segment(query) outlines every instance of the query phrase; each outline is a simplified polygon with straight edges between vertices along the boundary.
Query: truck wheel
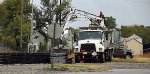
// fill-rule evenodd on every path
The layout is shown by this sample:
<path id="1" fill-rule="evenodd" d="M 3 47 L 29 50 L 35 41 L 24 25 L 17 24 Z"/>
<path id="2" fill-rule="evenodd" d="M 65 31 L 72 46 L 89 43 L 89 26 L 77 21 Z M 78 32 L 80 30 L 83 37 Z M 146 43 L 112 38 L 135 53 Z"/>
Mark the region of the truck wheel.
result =
<path id="1" fill-rule="evenodd" d="M 100 56 L 100 63 L 105 63 L 105 54 L 103 52 Z"/>
<path id="2" fill-rule="evenodd" d="M 79 63 L 80 61 L 79 56 L 76 55 L 75 58 L 75 63 Z"/>
<path id="3" fill-rule="evenodd" d="M 109 53 L 108 60 L 110 62 L 111 62 L 113 57 L 112 53 Z"/>
<path id="4" fill-rule="evenodd" d="M 131 55 L 127 54 L 126 57 L 126 59 L 131 59 L 133 57 Z"/>

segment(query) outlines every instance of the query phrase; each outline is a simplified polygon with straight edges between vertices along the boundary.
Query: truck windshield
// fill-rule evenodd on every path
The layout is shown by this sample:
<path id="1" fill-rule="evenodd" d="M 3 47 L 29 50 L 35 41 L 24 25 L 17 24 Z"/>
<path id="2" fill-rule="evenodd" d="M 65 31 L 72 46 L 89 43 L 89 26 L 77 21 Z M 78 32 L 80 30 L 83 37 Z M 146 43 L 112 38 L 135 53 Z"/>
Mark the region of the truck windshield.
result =
<path id="1" fill-rule="evenodd" d="M 101 39 L 102 37 L 102 33 L 97 31 L 83 31 L 85 32 L 80 32 L 79 35 L 79 40 L 92 39 Z"/>

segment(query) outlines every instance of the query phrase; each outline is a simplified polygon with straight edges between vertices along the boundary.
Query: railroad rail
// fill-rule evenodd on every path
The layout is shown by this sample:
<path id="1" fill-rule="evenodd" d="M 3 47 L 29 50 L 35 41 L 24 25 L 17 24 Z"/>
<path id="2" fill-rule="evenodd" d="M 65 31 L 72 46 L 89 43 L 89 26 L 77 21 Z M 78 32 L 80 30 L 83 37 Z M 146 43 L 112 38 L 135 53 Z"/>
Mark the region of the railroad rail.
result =
<path id="1" fill-rule="evenodd" d="M 51 61 L 51 55 L 48 53 L 0 53 L 0 64 L 32 64 L 45 63 L 49 63 L 50 65 Z M 53 61 L 56 63 L 67 63 L 72 62 L 67 58 L 69 57 L 65 54 L 54 54 L 53 57 Z"/>

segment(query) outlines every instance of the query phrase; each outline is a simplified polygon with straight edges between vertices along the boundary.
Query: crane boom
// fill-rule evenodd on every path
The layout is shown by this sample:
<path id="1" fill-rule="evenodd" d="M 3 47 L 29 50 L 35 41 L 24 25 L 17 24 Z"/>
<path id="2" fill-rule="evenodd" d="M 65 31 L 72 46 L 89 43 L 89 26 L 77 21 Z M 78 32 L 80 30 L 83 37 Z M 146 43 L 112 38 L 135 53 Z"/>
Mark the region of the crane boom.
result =
<path id="1" fill-rule="evenodd" d="M 104 20 L 105 22 L 104 18 L 102 18 L 96 15 L 82 10 L 76 9 L 71 9 L 70 12 L 67 17 L 65 23 L 62 27 L 63 29 L 63 33 L 66 29 L 67 28 L 69 27 L 68 24 L 70 20 L 72 17 L 75 18 L 86 18 L 90 20 L 92 24 L 93 23 L 95 26 L 105 28 L 106 26 L 104 24 Z"/>

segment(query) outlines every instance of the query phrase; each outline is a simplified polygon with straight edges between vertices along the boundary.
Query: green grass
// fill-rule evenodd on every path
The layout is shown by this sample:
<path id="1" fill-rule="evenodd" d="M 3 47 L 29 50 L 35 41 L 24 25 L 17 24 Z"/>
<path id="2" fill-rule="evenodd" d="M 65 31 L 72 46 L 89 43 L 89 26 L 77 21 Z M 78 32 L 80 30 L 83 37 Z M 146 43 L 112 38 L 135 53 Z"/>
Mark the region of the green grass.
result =
<path id="1" fill-rule="evenodd" d="M 111 67 L 102 65 L 90 64 L 56 64 L 55 63 L 54 68 L 55 69 L 51 70 L 50 66 L 51 67 L 50 65 L 46 67 L 43 68 L 43 70 L 53 71 L 62 71 L 75 72 L 97 72 L 104 71 L 108 71 L 112 69 Z"/>
<path id="2" fill-rule="evenodd" d="M 114 58 L 113 61 L 114 62 L 121 62 L 134 63 L 150 63 L 150 58 L 142 58 L 138 57 L 140 58 L 127 59 Z"/>

